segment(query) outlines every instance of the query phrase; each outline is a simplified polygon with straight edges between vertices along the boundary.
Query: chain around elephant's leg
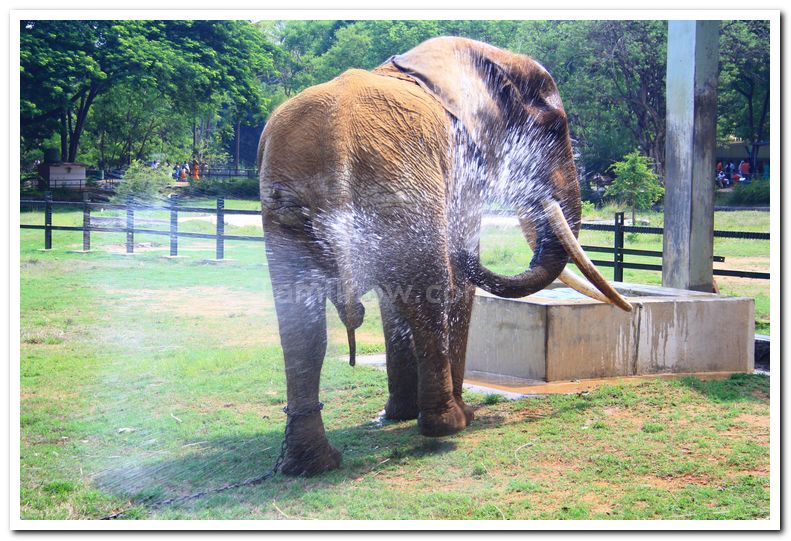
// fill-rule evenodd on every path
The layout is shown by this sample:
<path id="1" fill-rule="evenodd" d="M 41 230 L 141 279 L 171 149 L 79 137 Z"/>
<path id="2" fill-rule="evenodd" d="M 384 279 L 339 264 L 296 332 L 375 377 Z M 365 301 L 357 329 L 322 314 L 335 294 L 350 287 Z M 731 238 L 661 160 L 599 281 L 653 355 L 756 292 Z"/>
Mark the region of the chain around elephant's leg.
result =
<path id="1" fill-rule="evenodd" d="M 278 250 L 270 242 L 268 258 L 283 350 L 287 383 L 288 411 L 298 412 L 290 422 L 286 442 L 286 454 L 281 470 L 284 474 L 309 476 L 339 467 L 342 456 L 327 440 L 321 414 L 318 408 L 320 375 L 327 344 L 326 319 L 325 307 L 326 299 L 321 280 L 313 282 L 307 279 L 321 276 L 311 267 L 309 257 L 303 254 L 302 259 L 295 248 L 285 251 Z"/>

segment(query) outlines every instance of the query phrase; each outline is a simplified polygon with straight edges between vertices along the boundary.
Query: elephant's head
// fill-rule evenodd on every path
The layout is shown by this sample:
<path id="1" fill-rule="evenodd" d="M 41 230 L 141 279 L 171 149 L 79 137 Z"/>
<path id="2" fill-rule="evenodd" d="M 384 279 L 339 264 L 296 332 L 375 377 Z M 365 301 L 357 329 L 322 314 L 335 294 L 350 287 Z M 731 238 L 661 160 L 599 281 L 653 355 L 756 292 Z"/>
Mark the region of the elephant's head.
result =
<path id="1" fill-rule="evenodd" d="M 459 123 L 484 164 L 483 190 L 517 207 L 524 233 L 534 252 L 530 267 L 524 272 L 515 276 L 501 276 L 487 269 L 481 264 L 477 246 L 460 255 L 470 280 L 483 289 L 502 297 L 521 297 L 543 289 L 559 276 L 571 286 L 591 296 L 609 301 L 626 310 L 631 310 L 630 304 L 618 294 L 587 258 L 577 240 L 581 216 L 580 190 L 572 153 L 566 116 L 557 87 L 548 72 L 531 58 L 468 39 L 444 37 L 427 41 L 404 54 L 392 57 L 389 62 L 399 70 L 413 79 L 427 92 L 435 97 Z M 603 296 L 564 269 L 570 257 Z"/>

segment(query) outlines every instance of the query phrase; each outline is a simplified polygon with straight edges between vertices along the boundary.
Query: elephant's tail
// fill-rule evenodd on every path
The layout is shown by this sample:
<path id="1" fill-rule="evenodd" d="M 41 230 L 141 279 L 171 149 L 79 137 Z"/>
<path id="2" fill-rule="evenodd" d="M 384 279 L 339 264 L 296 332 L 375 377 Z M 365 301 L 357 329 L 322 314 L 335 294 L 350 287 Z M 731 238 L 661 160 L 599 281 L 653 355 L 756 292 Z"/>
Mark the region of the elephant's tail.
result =
<path id="1" fill-rule="evenodd" d="M 350 354 L 350 365 L 355 365 L 356 349 L 356 343 L 354 331 L 362 324 L 365 311 L 360 299 L 359 285 L 354 272 L 357 261 L 354 252 L 358 233 L 355 222 L 355 214 L 349 202 L 343 196 L 342 190 L 338 190 L 339 194 L 336 194 L 343 203 L 338 204 L 340 210 L 327 214 L 316 220 L 315 224 L 317 234 L 329 247 L 337 269 L 337 278 L 336 287 L 331 288 L 330 298 L 337 309 L 340 318 L 347 330 Z"/>
<path id="2" fill-rule="evenodd" d="M 340 278 L 338 284 L 339 286 L 337 291 L 333 291 L 330 297 L 338 312 L 340 318 L 347 330 L 347 336 L 349 347 L 350 356 L 349 361 L 350 365 L 354 367 L 356 360 L 356 348 L 355 329 L 359 327 L 362 323 L 364 318 L 365 310 L 356 293 L 352 277 L 351 269 L 347 267 L 344 270 L 345 263 L 338 261 Z"/>

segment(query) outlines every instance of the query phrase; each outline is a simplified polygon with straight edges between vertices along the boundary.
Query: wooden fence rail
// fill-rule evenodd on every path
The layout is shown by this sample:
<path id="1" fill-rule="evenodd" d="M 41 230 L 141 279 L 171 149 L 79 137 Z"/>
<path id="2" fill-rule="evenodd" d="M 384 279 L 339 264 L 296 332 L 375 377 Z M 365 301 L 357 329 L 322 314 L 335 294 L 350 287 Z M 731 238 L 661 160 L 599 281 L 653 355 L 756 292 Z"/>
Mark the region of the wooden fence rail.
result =
<path id="1" fill-rule="evenodd" d="M 224 197 L 218 197 L 214 208 L 179 206 L 178 196 L 172 196 L 166 206 L 141 203 L 129 198 L 125 204 L 111 204 L 86 202 L 53 201 L 49 191 L 43 200 L 21 200 L 21 206 L 44 206 L 44 225 L 22 224 L 21 229 L 43 229 L 45 249 L 52 249 L 52 231 L 83 231 L 83 251 L 91 250 L 91 233 L 99 232 L 126 233 L 126 253 L 133 254 L 135 234 L 169 236 L 170 256 L 178 256 L 178 238 L 211 239 L 215 241 L 215 254 L 217 261 L 225 258 L 225 241 L 254 241 L 263 242 L 263 236 L 225 235 L 225 215 L 260 215 L 260 210 L 242 210 L 226 209 Z M 663 229 L 655 227 L 625 226 L 624 213 L 615 213 L 613 225 L 582 223 L 581 230 L 610 231 L 614 233 L 613 247 L 583 245 L 583 249 L 589 252 L 614 254 L 611 260 L 591 260 L 595 265 L 613 267 L 615 281 L 623 281 L 623 269 L 662 271 L 661 265 L 625 261 L 623 256 L 662 257 L 662 251 L 631 249 L 625 247 L 624 233 L 634 233 L 663 235 Z M 214 234 L 179 231 L 178 213 L 199 213 L 216 214 L 216 228 Z M 83 213 L 83 226 L 56 226 L 52 224 L 52 209 L 54 205 L 81 206 Z M 158 223 L 169 223 L 169 230 L 135 228 L 135 211 L 152 210 L 169 212 L 169 221 L 164 220 Z M 96 208 L 126 211 L 125 227 L 102 226 L 94 225 L 91 210 Z M 770 233 L 714 230 L 714 237 L 760 240 L 770 241 Z M 770 280 L 770 273 L 725 269 L 713 269 L 714 275 Z M 713 262 L 724 262 L 726 258 L 714 255 Z M 147 223 L 158 222 L 154 220 L 141 220 Z"/>

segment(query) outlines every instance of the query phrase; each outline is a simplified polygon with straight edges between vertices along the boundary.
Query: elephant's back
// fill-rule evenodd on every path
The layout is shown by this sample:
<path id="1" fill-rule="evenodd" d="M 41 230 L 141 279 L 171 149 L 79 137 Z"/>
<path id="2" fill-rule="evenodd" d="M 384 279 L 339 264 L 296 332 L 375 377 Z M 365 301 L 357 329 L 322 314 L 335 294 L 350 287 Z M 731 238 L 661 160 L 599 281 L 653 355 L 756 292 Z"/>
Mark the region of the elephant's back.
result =
<path id="1" fill-rule="evenodd" d="M 439 102 L 412 81 L 359 70 L 349 70 L 336 80 L 343 90 L 339 104 L 345 113 L 339 117 L 338 128 L 342 146 L 348 150 L 347 165 L 355 182 L 368 192 L 363 202 L 377 204 L 382 198 L 390 202 L 420 201 L 432 196 L 441 199 L 449 165 L 450 118 Z"/>
<path id="2" fill-rule="evenodd" d="M 367 204 L 379 196 L 409 198 L 409 191 L 443 190 L 442 177 L 448 166 L 449 117 L 438 101 L 413 82 L 361 70 L 349 70 L 331 81 L 308 88 L 283 104 L 272 114 L 263 133 L 259 149 L 262 168 L 262 190 L 267 171 L 284 179 L 311 184 L 301 191 L 314 192 L 317 197 L 333 192 L 349 191 L 360 198 L 359 204 Z"/>

